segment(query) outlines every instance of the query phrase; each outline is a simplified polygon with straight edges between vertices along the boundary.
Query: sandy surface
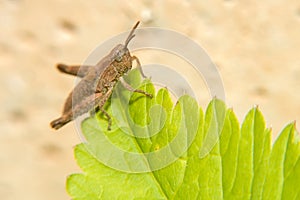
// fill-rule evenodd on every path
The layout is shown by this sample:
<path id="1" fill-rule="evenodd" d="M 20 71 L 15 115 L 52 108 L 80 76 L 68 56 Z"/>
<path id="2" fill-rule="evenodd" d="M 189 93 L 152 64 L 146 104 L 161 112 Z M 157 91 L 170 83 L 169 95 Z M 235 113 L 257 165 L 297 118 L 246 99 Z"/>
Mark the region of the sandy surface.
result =
<path id="1" fill-rule="evenodd" d="M 234 109 L 240 121 L 253 105 L 258 104 L 265 116 L 267 125 L 273 127 L 275 136 L 286 123 L 296 120 L 300 122 L 300 2 L 295 0 L 287 1 L 259 1 L 242 3 L 233 0 L 221 1 L 211 1 L 204 3 L 192 3 L 188 0 L 177 3 L 170 1 L 131 1 L 126 4 L 122 1 L 80 1 L 58 0 L 48 1 L 26 0 L 0 0 L 0 129 L 0 193 L 1 199 L 11 200 L 16 199 L 50 199 L 70 199 L 65 191 L 65 179 L 68 174 L 79 171 L 73 158 L 73 146 L 80 142 L 72 124 L 58 131 L 50 130 L 49 121 L 59 116 L 62 104 L 67 94 L 74 85 L 74 78 L 58 73 L 54 66 L 57 62 L 72 63 L 81 63 L 96 46 L 106 39 L 121 32 L 128 30 L 137 19 L 141 19 L 143 27 L 154 26 L 176 30 L 190 37 L 203 47 L 218 66 L 225 87 L 227 104 Z M 141 62 L 147 59 L 140 55 Z"/>

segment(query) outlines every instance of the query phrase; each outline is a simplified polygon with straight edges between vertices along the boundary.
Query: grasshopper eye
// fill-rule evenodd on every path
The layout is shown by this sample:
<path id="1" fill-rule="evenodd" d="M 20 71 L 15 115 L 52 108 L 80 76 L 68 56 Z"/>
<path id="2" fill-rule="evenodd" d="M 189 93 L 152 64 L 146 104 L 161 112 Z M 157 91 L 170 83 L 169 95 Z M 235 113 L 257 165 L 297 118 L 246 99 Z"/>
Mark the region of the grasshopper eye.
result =
<path id="1" fill-rule="evenodd" d="M 122 60 L 122 58 L 124 53 L 122 51 L 118 51 L 116 55 L 115 59 L 117 62 L 121 62 Z"/>

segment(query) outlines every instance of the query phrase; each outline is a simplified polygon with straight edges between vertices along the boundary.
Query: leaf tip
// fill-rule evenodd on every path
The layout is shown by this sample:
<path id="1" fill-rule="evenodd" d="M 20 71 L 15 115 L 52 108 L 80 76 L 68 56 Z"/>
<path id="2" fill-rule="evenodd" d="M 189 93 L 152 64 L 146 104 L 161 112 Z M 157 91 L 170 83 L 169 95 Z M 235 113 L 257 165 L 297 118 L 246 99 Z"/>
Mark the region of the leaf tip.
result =
<path id="1" fill-rule="evenodd" d="M 297 131 L 297 121 L 295 119 L 292 123 L 293 127 L 294 130 Z"/>
<path id="2" fill-rule="evenodd" d="M 258 104 L 254 104 L 253 108 L 256 110 L 260 109 L 259 108 L 259 105 Z"/>
<path id="3" fill-rule="evenodd" d="M 271 133 L 273 130 L 273 128 L 271 124 L 269 128 L 268 128 Z"/>

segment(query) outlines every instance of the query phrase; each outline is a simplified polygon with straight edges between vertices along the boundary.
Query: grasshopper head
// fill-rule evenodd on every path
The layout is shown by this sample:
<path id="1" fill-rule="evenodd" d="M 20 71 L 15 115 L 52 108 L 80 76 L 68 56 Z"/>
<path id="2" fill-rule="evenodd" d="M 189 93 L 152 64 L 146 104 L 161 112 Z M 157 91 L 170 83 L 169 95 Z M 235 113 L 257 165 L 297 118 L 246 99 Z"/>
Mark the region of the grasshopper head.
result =
<path id="1" fill-rule="evenodd" d="M 124 58 L 125 57 L 130 56 L 130 55 L 129 51 L 127 47 L 132 38 L 136 36 L 135 35 L 134 32 L 137 27 L 138 26 L 140 22 L 138 21 L 134 26 L 128 36 L 126 40 L 124 45 L 122 44 L 117 45 L 113 50 L 112 49 L 114 61 L 118 62 L 122 62 Z"/>
<path id="2" fill-rule="evenodd" d="M 121 44 L 119 44 L 111 51 L 113 54 L 113 61 L 117 61 L 115 62 L 120 63 L 124 61 L 124 57 L 125 59 L 128 55 L 130 58 L 130 53 L 128 49 L 125 45 Z"/>

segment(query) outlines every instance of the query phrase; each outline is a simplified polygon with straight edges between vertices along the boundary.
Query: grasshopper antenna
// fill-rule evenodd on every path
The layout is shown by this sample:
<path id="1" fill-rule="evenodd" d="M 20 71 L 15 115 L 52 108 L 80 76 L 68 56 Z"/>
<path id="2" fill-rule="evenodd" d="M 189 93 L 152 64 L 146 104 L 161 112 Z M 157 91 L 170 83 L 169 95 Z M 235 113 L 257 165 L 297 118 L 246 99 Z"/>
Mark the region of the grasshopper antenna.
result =
<path id="1" fill-rule="evenodd" d="M 141 21 L 137 21 L 137 22 L 132 29 L 127 38 L 125 42 L 125 46 L 127 49 L 127 46 L 130 41 L 134 36 L 135 38 L 135 34 L 133 34 L 140 22 Z"/>

